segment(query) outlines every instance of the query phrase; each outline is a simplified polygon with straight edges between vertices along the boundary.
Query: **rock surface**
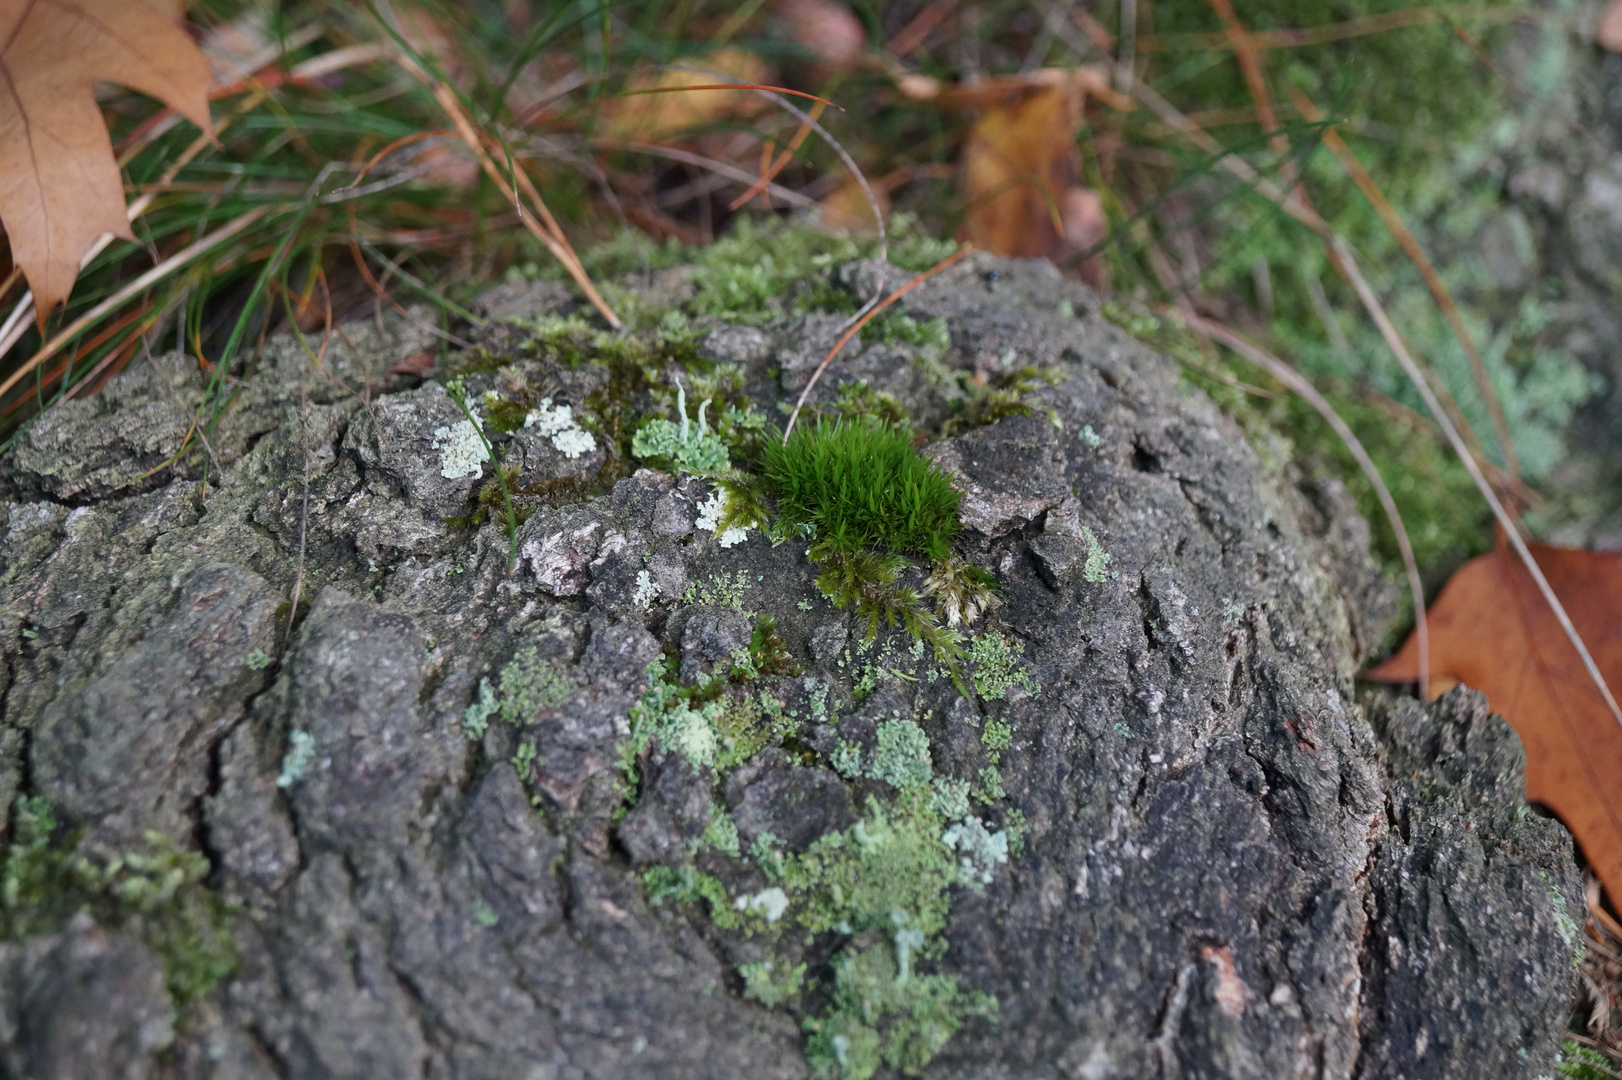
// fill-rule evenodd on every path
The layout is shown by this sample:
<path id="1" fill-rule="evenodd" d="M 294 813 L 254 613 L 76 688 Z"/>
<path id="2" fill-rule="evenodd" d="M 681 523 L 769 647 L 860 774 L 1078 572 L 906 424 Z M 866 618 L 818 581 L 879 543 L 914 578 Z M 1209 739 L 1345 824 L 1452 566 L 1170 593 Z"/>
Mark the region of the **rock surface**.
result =
<path id="1" fill-rule="evenodd" d="M 98 398 L 53 409 L 0 462 L 0 792 L 56 815 L 48 846 L 99 865 L 159 842 L 203 853 L 233 954 L 230 973 L 174 998 L 183 958 L 153 928 L 164 897 L 125 920 L 123 899 L 0 945 L 0 1060 L 12 1076 L 556 1078 L 802 1077 L 814 1073 L 1023 1078 L 1535 1077 L 1550 1072 L 1571 979 L 1579 889 L 1569 836 L 1524 807 L 1519 743 L 1467 690 L 1430 705 L 1358 702 L 1352 677 L 1390 616 L 1344 492 L 1269 472 L 1229 421 L 1156 356 L 1101 319 L 1093 296 L 1046 267 L 975 257 L 905 298 L 914 319 L 945 318 L 953 346 L 941 357 L 874 340 L 831 369 L 823 400 L 857 375 L 933 424 L 982 379 L 1027 364 L 1047 372 L 1020 414 L 966 430 L 930 449 L 965 492 L 962 554 L 997 577 L 1001 604 L 967 636 L 961 685 L 899 629 L 863 644 L 863 625 L 818 592 L 803 540 L 729 543 L 703 525 L 709 481 L 635 468 L 625 418 L 670 415 L 669 372 L 564 356 L 522 325 L 494 327 L 465 363 L 470 402 L 568 403 L 597 439 L 596 457 L 570 457 L 525 428 L 507 438 L 527 516 L 511 545 L 495 517 L 473 523 L 486 479 L 444 477 L 433 434 L 461 415 L 439 383 L 409 384 L 425 339 L 407 323 L 354 328 L 318 376 L 276 343 L 206 456 L 149 474 L 181 447 L 204 390 L 194 366 L 172 356 L 114 379 Z M 774 324 L 713 329 L 699 352 L 739 365 L 735 392 L 768 417 L 801 386 L 833 317 L 816 313 Z M 934 885 L 883 911 L 860 905 L 913 886 L 887 859 Z M 517 290 L 487 308 L 503 315 L 561 295 Z M 859 294 L 884 278 L 868 263 L 835 274 Z M 31 859 L 16 822 L 7 880 Z M 774 618 L 777 650 L 757 648 L 764 615 Z"/>

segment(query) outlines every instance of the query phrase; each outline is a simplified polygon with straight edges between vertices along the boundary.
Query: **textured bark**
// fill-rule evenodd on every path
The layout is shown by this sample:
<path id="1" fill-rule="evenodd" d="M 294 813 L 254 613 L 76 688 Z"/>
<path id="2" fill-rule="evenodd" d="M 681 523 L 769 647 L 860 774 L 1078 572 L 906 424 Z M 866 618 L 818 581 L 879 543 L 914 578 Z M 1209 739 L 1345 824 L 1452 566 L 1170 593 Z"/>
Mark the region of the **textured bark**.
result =
<path id="1" fill-rule="evenodd" d="M 204 389 L 194 366 L 172 356 L 119 377 L 97 398 L 52 409 L 0 463 L 0 788 L 45 797 L 85 854 L 106 858 L 158 831 L 208 855 L 211 887 L 232 902 L 237 968 L 176 1018 L 138 934 L 79 922 L 0 949 L 0 1059 L 17 1075 L 225 1077 L 796 1077 L 810 1074 L 795 1017 L 744 998 L 737 965 L 764 958 L 762 935 L 715 926 L 704 904 L 651 904 L 637 870 L 697 865 L 739 898 L 767 884 L 758 867 L 697 844 L 715 814 L 729 814 L 745 851 L 768 831 L 792 852 L 853 823 L 883 782 L 832 770 L 842 742 L 871 752 L 885 717 L 914 716 L 928 735 L 934 775 L 972 778 L 991 763 L 984 725 L 1011 726 L 988 822 L 1024 821 L 1023 848 L 979 887 L 954 886 L 942 954 L 920 962 L 998 1000 L 997 1018 L 970 1018 L 927 1067 L 927 1076 L 1028 1078 L 1533 1077 L 1550 1072 L 1573 970 L 1579 889 L 1568 835 L 1522 805 L 1522 753 L 1511 730 L 1463 689 L 1432 705 L 1358 702 L 1352 677 L 1390 618 L 1386 587 L 1366 557 L 1367 531 L 1340 487 L 1267 468 L 1229 419 L 1178 380 L 1175 366 L 1101 319 L 1094 296 L 1044 266 L 976 257 L 906 298 L 912 315 L 949 320 L 952 366 L 994 373 L 1016 362 L 1054 368 L 1033 410 L 932 447 L 964 492 L 965 550 L 1001 584 L 991 625 L 1013 643 L 1031 682 L 965 699 L 947 678 L 918 679 L 905 634 L 886 631 L 887 668 L 857 706 L 856 623 L 818 595 L 802 540 L 772 546 L 758 533 L 727 549 L 693 523 L 709 484 L 618 464 L 611 450 L 567 460 L 527 432 L 512 441 L 522 487 L 582 493 L 524 521 L 512 576 L 502 527 L 453 528 L 481 481 L 443 478 L 431 433 L 460 418 L 442 388 L 385 373 L 427 343 L 407 324 L 350 328 L 315 374 L 294 343 L 275 342 L 213 445 L 225 473 L 204 480 L 197 460 L 125 484 L 177 450 Z M 619 747 L 651 661 L 670 654 L 691 683 L 750 641 L 749 612 L 772 614 L 790 657 L 830 690 L 824 717 L 798 675 L 759 680 L 801 716 L 792 748 L 766 750 L 714 781 L 656 744 L 629 795 L 619 784 Z M 704 341 L 710 359 L 742 364 L 748 395 L 769 417 L 796 394 L 840 320 L 815 314 L 758 328 L 716 326 Z M 481 683 L 530 647 L 567 685 L 522 731 L 496 720 L 476 743 L 461 722 Z M 553 364 L 504 326 L 483 341 L 508 366 L 467 380 L 472 393 L 522 380 L 586 415 L 608 372 Z M 928 378 L 909 345 L 868 342 L 829 372 L 896 394 L 925 424 L 947 415 L 955 389 Z M 825 982 L 838 932 L 778 934 L 772 947 Z M 876 265 L 849 265 L 835 279 L 864 296 L 884 280 Z M 705 602 L 717 574 L 744 586 L 739 603 Z M 303 602 L 285 637 L 303 535 Z M 308 743 L 303 775 L 285 773 L 296 735 Z M 537 755 L 522 777 L 511 762 L 522 739 Z M 507 290 L 503 312 L 524 311 L 524 293 Z M 337 384 L 372 387 L 365 408 Z"/>

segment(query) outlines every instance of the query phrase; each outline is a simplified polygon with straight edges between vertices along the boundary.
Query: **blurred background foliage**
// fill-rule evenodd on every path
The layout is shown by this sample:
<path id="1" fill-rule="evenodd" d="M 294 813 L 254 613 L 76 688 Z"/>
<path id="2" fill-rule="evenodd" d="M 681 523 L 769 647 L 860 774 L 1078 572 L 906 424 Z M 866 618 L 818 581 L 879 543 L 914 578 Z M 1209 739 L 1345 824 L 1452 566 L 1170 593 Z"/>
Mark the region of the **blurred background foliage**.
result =
<path id="1" fill-rule="evenodd" d="M 1131 96 L 1149 88 L 1256 170 L 1286 187 L 1299 181 L 1314 208 L 1373 266 L 1392 315 L 1478 433 L 1486 457 L 1507 465 L 1464 352 L 1397 240 L 1291 102 L 1303 94 L 1322 109 L 1437 265 L 1483 358 L 1520 456 L 1523 504 L 1563 456 L 1571 413 L 1596 391 L 1595 376 L 1542 336 L 1555 296 L 1500 288 L 1474 242 L 1501 202 L 1500 183 L 1481 164 L 1523 137 L 1516 100 L 1550 92 L 1579 46 L 1574 15 L 1558 6 L 1418 5 L 1391 0 L 1019 0 L 530 2 L 331 4 L 204 0 L 189 12 L 219 76 L 220 140 L 165 179 L 197 134 L 142 96 L 109 87 L 102 100 L 132 193 L 156 196 L 135 225 L 140 243 L 114 242 L 87 268 L 53 331 L 95 307 L 161 258 L 256 207 L 267 211 L 253 226 L 102 316 L 0 400 L 0 438 L 60 396 L 87 396 L 147 348 L 181 348 L 224 373 L 246 374 L 263 335 L 414 304 L 431 313 L 448 349 L 466 340 L 472 299 L 496 282 L 569 276 L 515 210 L 514 191 L 481 169 L 445 104 L 447 94 L 489 141 L 498 170 L 523 169 L 606 292 L 620 275 L 698 257 L 713 284 L 693 314 L 734 317 L 832 260 L 876 251 L 870 199 L 910 244 L 892 245 L 892 258 L 920 269 L 963 237 L 1000 252 L 1044 256 L 1113 294 L 1116 318 L 1187 361 L 1189 379 L 1210 392 L 1280 455 L 1342 475 L 1374 525 L 1380 556 L 1394 569 L 1396 550 L 1366 482 L 1319 418 L 1261 372 L 1182 330 L 1168 308 L 1185 303 L 1250 335 L 1313 378 L 1372 451 L 1400 505 L 1430 583 L 1491 542 L 1485 509 L 1314 236 Z M 637 92 L 736 82 L 790 87 L 835 103 L 741 91 Z M 1493 60 L 1512 35 L 1536 58 L 1513 78 Z M 0 373 L 17 369 L 42 343 L 31 328 L 4 353 Z M 1235 29 L 1263 45 L 1250 78 L 1233 45 Z M 742 200 L 770 164 L 772 187 Z"/>

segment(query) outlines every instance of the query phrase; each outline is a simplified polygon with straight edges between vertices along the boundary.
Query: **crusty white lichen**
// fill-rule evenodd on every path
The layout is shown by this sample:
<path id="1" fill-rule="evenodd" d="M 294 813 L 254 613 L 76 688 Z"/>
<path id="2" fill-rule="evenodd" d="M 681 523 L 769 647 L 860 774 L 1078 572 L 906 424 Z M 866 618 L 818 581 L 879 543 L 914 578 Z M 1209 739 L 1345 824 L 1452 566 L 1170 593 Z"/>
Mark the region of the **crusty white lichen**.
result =
<path id="1" fill-rule="evenodd" d="M 434 430 L 432 448 L 440 451 L 441 475 L 448 479 L 481 476 L 483 462 L 489 461 L 489 452 L 480 433 L 483 422 L 477 413 L 470 410 L 472 421 L 465 419 L 453 425 L 439 427 Z"/>
<path id="2" fill-rule="evenodd" d="M 726 504 L 726 496 L 722 491 L 716 491 L 704 502 L 699 505 L 696 527 L 704 531 L 715 532 L 719 523 Z M 747 527 L 733 526 L 721 532 L 719 537 L 720 547 L 731 548 L 747 539 Z"/>
<path id="3" fill-rule="evenodd" d="M 784 890 L 777 886 L 771 886 L 753 895 L 739 897 L 734 902 L 734 907 L 737 911 L 762 915 L 768 923 L 774 923 L 780 919 L 789 905 L 789 900 Z"/>
<path id="4" fill-rule="evenodd" d="M 542 399 L 540 404 L 526 415 L 524 425 L 526 429 L 535 428 L 542 436 L 549 436 L 553 446 L 567 458 L 574 459 L 596 450 L 595 440 L 591 433 L 581 428 L 572 415 L 572 407 L 568 405 L 553 405 L 551 397 Z"/>
<path id="5" fill-rule="evenodd" d="M 633 598 L 634 602 L 639 606 L 645 609 L 650 608 L 662 592 L 662 588 L 657 582 L 652 580 L 650 573 L 646 569 L 638 572 Z"/>
<path id="6" fill-rule="evenodd" d="M 314 757 L 314 739 L 308 732 L 294 729 L 289 736 L 289 748 L 283 760 L 280 773 L 276 782 L 277 787 L 286 788 L 303 779 Z"/>

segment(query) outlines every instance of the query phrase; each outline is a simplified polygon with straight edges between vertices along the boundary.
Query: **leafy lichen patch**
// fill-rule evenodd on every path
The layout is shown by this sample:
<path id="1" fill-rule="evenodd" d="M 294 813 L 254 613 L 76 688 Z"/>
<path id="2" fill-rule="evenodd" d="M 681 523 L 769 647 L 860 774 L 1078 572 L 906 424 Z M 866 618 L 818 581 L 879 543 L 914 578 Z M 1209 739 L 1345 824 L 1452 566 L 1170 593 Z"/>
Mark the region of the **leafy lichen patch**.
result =
<path id="1" fill-rule="evenodd" d="M 452 425 L 438 427 L 432 432 L 432 449 L 439 451 L 441 467 L 440 472 L 447 480 L 481 476 L 483 463 L 490 460 L 489 452 L 475 423 L 482 422 L 476 412 L 472 412 L 472 420 L 465 419 Z"/>
<path id="2" fill-rule="evenodd" d="M 1030 697 L 1040 696 L 1040 687 L 1025 668 L 1018 664 L 1018 658 L 1023 652 L 1023 645 L 1010 643 L 1001 633 L 991 632 L 974 638 L 968 649 L 968 656 L 974 667 L 973 682 L 982 697 L 989 701 L 1002 700 L 1012 691 L 1019 691 Z"/>

